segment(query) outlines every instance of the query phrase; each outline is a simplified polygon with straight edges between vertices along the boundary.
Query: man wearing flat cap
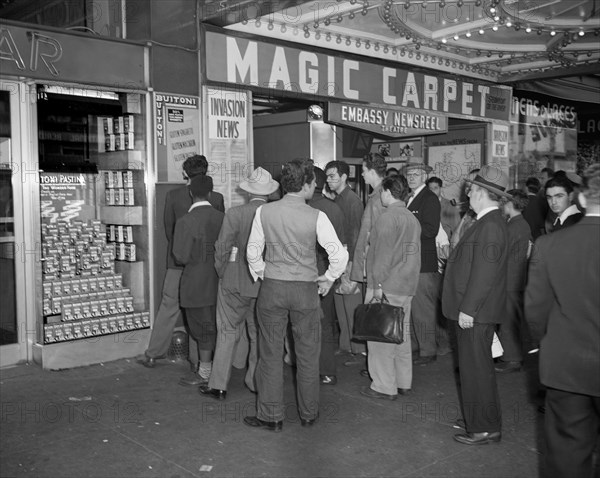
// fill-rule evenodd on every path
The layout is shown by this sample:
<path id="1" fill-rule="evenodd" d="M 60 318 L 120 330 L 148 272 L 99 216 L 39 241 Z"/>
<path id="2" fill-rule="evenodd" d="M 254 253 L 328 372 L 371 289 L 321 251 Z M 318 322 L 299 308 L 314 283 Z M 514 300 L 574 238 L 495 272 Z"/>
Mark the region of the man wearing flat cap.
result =
<path id="1" fill-rule="evenodd" d="M 421 265 L 417 290 L 412 302 L 411 317 L 413 349 L 418 349 L 419 357 L 413 362 L 417 365 L 425 365 L 436 360 L 437 355 L 436 332 L 437 321 L 439 316 L 439 297 L 441 276 L 438 271 L 438 260 L 436 240 L 440 227 L 441 207 L 439 199 L 426 185 L 427 175 L 433 170 L 430 166 L 416 162 L 408 162 L 403 169 L 403 173 L 406 177 L 411 193 L 407 202 L 407 209 L 413 213 L 420 223 L 421 228 L 420 243 Z"/>
<path id="2" fill-rule="evenodd" d="M 189 188 L 193 203 L 186 214 L 177 221 L 173 238 L 173 254 L 177 264 L 183 266 L 178 300 L 185 311 L 186 324 L 190 335 L 197 343 L 199 355 L 199 366 L 197 374 L 190 372 L 191 377 L 184 377 L 180 383 L 184 385 L 192 385 L 195 379 L 204 382 L 208 381 L 212 365 L 212 357 L 216 342 L 216 316 L 215 307 L 217 295 L 218 278 L 215 270 L 214 257 L 215 244 L 223 221 L 224 213 L 212 207 L 208 199 L 213 188 L 212 178 L 208 176 L 197 176 L 191 179 Z"/>
<path id="3" fill-rule="evenodd" d="M 220 233 L 215 246 L 215 267 L 220 280 L 218 291 L 216 316 L 217 328 L 217 341 L 212 371 L 207 385 L 200 385 L 200 393 L 221 400 L 225 398 L 232 367 L 235 347 L 246 324 L 250 346 L 245 384 L 252 391 L 256 390 L 254 376 L 257 360 L 257 333 L 255 311 L 260 282 L 254 282 L 249 272 L 246 249 L 252 223 L 256 210 L 262 205 L 266 204 L 268 196 L 279 189 L 279 183 L 273 179 L 270 173 L 261 167 L 257 167 L 246 180 L 240 182 L 239 187 L 247 193 L 249 200 L 246 204 L 229 209 L 225 215 Z"/>
<path id="4" fill-rule="evenodd" d="M 485 165 L 470 183 L 469 199 L 471 208 L 477 215 L 476 222 L 467 230 L 451 253 L 448 261 L 443 284 L 442 304 L 444 316 L 456 323 L 457 347 L 460 378 L 461 405 L 464 421 L 460 420 L 459 425 L 465 428 L 465 433 L 455 435 L 454 440 L 467 445 L 477 445 L 501 441 L 501 413 L 491 348 L 495 329 L 504 320 L 506 304 L 506 282 L 508 251 L 508 236 L 506 223 L 499 208 L 501 197 L 508 197 L 508 177 L 497 166 Z"/>

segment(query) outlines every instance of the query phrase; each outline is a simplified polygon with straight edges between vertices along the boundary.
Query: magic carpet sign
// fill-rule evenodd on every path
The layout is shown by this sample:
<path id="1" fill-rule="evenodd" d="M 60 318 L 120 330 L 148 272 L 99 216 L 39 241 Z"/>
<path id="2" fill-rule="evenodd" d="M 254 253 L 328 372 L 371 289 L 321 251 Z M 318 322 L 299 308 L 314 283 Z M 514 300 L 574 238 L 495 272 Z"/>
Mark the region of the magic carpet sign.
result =
<path id="1" fill-rule="evenodd" d="M 329 123 L 337 124 L 394 138 L 444 133 L 448 130 L 448 121 L 446 116 L 419 110 L 397 109 L 391 109 L 376 107 L 367 107 L 351 104 L 329 103 L 327 110 L 327 119 Z"/>
<path id="2" fill-rule="evenodd" d="M 298 47 L 229 35 L 205 29 L 205 73 L 208 81 L 240 85 L 271 96 L 281 92 L 302 97 L 322 97 L 344 101 L 423 110 L 427 113 L 452 114 L 485 119 L 509 120 L 512 89 L 455 77 L 445 77 L 434 72 L 428 74 L 405 68 L 392 67 L 393 63 L 371 61 L 367 58 L 346 57 L 338 52 L 323 50 L 309 50 Z"/>

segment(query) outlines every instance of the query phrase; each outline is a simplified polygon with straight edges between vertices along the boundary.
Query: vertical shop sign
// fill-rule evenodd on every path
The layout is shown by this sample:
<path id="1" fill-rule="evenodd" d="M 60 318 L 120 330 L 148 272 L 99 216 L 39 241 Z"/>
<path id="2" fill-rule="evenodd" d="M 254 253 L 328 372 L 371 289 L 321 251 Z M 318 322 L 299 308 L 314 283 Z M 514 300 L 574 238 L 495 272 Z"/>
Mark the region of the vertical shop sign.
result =
<path id="1" fill-rule="evenodd" d="M 509 137 L 509 125 L 493 124 L 492 125 L 492 164 L 493 164 L 501 168 L 504 172 L 508 174 L 509 168 L 509 157 L 508 153 Z"/>
<path id="2" fill-rule="evenodd" d="M 200 134 L 199 97 L 154 93 L 154 116 L 158 182 L 183 182 L 182 165 L 186 158 L 200 153 Z"/>
<path id="3" fill-rule="evenodd" d="M 209 175 L 213 177 L 214 189 L 223 194 L 226 202 L 226 208 L 244 204 L 244 196 L 238 188 L 239 182 L 246 178 L 252 169 L 253 162 L 249 142 L 250 138 L 248 134 L 251 118 L 251 102 L 249 92 L 205 87 L 203 100 L 204 104 L 205 118 L 208 125 L 207 132 L 207 158 L 209 162 Z"/>

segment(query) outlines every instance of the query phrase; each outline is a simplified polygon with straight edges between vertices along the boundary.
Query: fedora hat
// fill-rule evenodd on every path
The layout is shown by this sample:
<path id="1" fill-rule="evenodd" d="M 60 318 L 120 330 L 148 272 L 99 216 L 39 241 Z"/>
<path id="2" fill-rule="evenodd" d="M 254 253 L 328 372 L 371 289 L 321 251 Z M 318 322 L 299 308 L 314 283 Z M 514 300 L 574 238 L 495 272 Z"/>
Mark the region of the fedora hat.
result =
<path id="1" fill-rule="evenodd" d="M 406 172 L 413 169 L 420 169 L 424 171 L 425 173 L 429 173 L 434 170 L 433 169 L 432 167 L 421 162 L 407 162 L 402 168 L 403 172 Z"/>
<path id="2" fill-rule="evenodd" d="M 267 196 L 274 192 L 279 188 L 279 184 L 277 181 L 273 180 L 271 174 L 266 170 L 261 167 L 257 167 L 250 175 L 247 179 L 240 182 L 239 187 L 248 193 Z"/>
<path id="3" fill-rule="evenodd" d="M 513 197 L 507 192 L 508 190 L 509 180 L 507 175 L 499 168 L 493 165 L 484 165 L 473 179 L 466 179 L 466 182 L 478 185 L 478 186 L 486 189 L 498 195 L 509 198 Z"/>

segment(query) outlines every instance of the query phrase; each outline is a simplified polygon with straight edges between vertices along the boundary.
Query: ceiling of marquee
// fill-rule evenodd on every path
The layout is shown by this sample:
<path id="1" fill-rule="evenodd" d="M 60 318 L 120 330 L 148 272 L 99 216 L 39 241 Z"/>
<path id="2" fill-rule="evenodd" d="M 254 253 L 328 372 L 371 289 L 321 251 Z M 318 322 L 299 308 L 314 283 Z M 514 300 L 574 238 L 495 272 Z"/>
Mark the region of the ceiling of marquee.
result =
<path id="1" fill-rule="evenodd" d="M 600 0 L 373 0 L 260 2 L 239 0 L 220 2 L 221 12 L 203 21 L 233 30 L 396 62 L 425 67 L 506 84 L 535 80 L 571 77 L 580 78 L 576 82 L 595 85 L 594 92 L 599 92 L 600 68 Z"/>

